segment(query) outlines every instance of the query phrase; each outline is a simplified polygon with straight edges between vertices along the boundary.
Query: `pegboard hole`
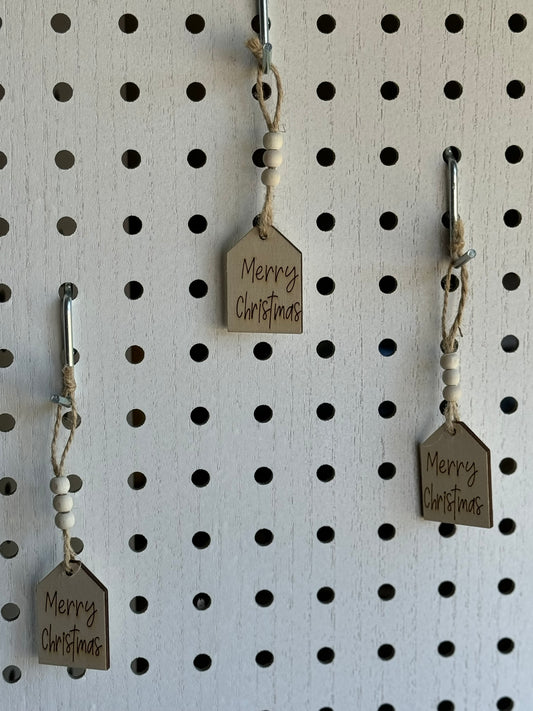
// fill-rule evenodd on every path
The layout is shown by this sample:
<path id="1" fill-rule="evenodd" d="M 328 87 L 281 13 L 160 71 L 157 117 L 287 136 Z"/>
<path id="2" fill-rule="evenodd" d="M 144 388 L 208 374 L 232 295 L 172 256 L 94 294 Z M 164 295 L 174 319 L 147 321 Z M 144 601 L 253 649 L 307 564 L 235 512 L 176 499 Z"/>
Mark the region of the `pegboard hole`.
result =
<path id="1" fill-rule="evenodd" d="M 253 351 L 255 358 L 262 361 L 267 360 L 272 356 L 272 347 L 269 343 L 265 342 L 259 342 L 254 346 Z"/>
<path id="2" fill-rule="evenodd" d="M 261 667 L 265 668 L 270 666 L 273 664 L 274 658 L 273 654 L 267 650 L 263 650 L 258 652 L 255 658 L 256 664 Z"/>
<path id="3" fill-rule="evenodd" d="M 73 94 L 73 90 L 71 85 L 65 82 L 58 82 L 53 88 L 52 93 L 54 98 L 59 102 L 67 102 L 72 98 Z"/>
<path id="4" fill-rule="evenodd" d="M 133 14 L 127 13 L 121 16 L 118 21 L 118 25 L 120 29 L 123 33 L 130 34 L 135 32 L 138 28 L 138 19 Z"/>
<path id="5" fill-rule="evenodd" d="M 271 86 L 267 82 L 263 81 L 262 86 L 263 96 L 265 101 L 269 99 L 272 93 Z M 258 100 L 259 96 L 259 88 L 257 83 L 253 85 L 251 92 L 254 99 Z"/>
<path id="6" fill-rule="evenodd" d="M 387 81 L 380 86 L 380 91 L 382 98 L 389 101 L 393 100 L 397 98 L 399 94 L 399 85 L 392 81 Z"/>
<path id="7" fill-rule="evenodd" d="M 316 286 L 318 292 L 322 295 L 328 295 L 332 294 L 335 289 L 335 284 L 334 280 L 330 277 L 322 277 L 317 281 Z"/>
<path id="8" fill-rule="evenodd" d="M 69 677 L 75 680 L 81 679 L 85 676 L 86 670 L 85 668 L 84 668 L 67 667 L 67 673 Z"/>
<path id="9" fill-rule="evenodd" d="M 385 357 L 389 357 L 395 354 L 397 350 L 397 346 L 396 342 L 392 339 L 386 338 L 388 339 L 384 339 L 379 343 L 378 348 L 380 354 Z"/>
<path id="10" fill-rule="evenodd" d="M 254 474 L 254 478 L 257 483 L 261 485 L 266 485 L 272 482 L 273 478 L 273 473 L 271 469 L 267 467 L 259 467 Z"/>
<path id="11" fill-rule="evenodd" d="M 316 536 L 318 540 L 322 543 L 330 543 L 334 540 L 335 536 L 335 532 L 333 528 L 329 526 L 321 526 L 317 531 Z"/>
<path id="12" fill-rule="evenodd" d="M 137 345 L 132 345 L 125 350 L 125 356 L 128 362 L 132 364 L 137 364 L 141 363 L 144 359 L 145 355 L 144 349 Z"/>
<path id="13" fill-rule="evenodd" d="M 208 287 L 205 281 L 200 279 L 196 279 L 190 283 L 189 287 L 189 291 L 190 295 L 197 299 L 205 297 L 208 292 Z"/>
<path id="14" fill-rule="evenodd" d="M 202 611 L 207 610 L 211 605 L 211 597 L 206 593 L 202 592 L 195 595 L 193 599 L 193 605 L 197 610 Z"/>
<path id="15" fill-rule="evenodd" d="M 453 80 L 446 83 L 443 90 L 446 97 L 451 100 L 456 100 L 462 95 L 463 91 L 463 86 L 457 81 Z"/>
<path id="16" fill-rule="evenodd" d="M 439 703 L 437 707 L 437 711 L 453 711 L 455 710 L 455 706 L 453 702 L 449 700 L 444 700 Z"/>
<path id="17" fill-rule="evenodd" d="M 197 531 L 192 537 L 192 542 L 194 547 L 201 550 L 205 549 L 210 546 L 211 541 L 211 537 L 207 532 L 203 531 Z"/>
<path id="18" fill-rule="evenodd" d="M 335 596 L 335 592 L 332 588 L 328 586 L 324 586 L 318 590 L 316 595 L 319 602 L 323 604 L 331 604 L 334 600 Z"/>
<path id="19" fill-rule="evenodd" d="M 336 93 L 336 88 L 331 82 L 325 81 L 320 83 L 317 87 L 316 92 L 318 97 L 323 101 L 329 101 L 333 99 Z"/>
<path id="20" fill-rule="evenodd" d="M 71 540 L 71 546 L 73 550 L 76 555 L 80 555 L 84 549 L 84 542 L 78 537 L 72 537 Z"/>
<path id="21" fill-rule="evenodd" d="M 386 480 L 390 480 L 395 476 L 396 472 L 396 467 L 393 463 L 389 462 L 382 462 L 378 467 L 378 474 L 381 479 Z"/>
<path id="22" fill-rule="evenodd" d="M 316 473 L 317 478 L 321 481 L 325 483 L 333 480 L 335 476 L 335 470 L 333 466 L 327 464 L 323 464 L 318 467 Z"/>
<path id="23" fill-rule="evenodd" d="M 260 30 L 259 16 L 255 15 L 252 19 L 251 22 L 251 26 L 252 30 L 258 34 L 259 34 Z M 271 21 L 269 17 L 268 19 L 268 27 L 270 30 L 271 26 Z"/>
<path id="24" fill-rule="evenodd" d="M 449 523 L 441 523 L 438 530 L 441 537 L 445 538 L 449 538 L 456 534 L 456 525 Z"/>
<path id="25" fill-rule="evenodd" d="M 331 213 L 324 212 L 319 215 L 316 219 L 316 223 L 318 228 L 322 231 L 330 231 L 334 228 L 335 224 L 335 218 Z"/>
<path id="26" fill-rule="evenodd" d="M 80 415 L 76 412 L 76 422 L 74 427 L 74 417 L 72 411 L 69 411 L 62 415 L 62 423 L 64 427 L 68 430 L 76 429 L 80 427 L 82 420 Z"/>
<path id="27" fill-rule="evenodd" d="M 203 469 L 196 469 L 191 476 L 191 481 L 193 485 L 199 488 L 202 488 L 208 485 L 210 481 L 210 475 L 208 471 Z"/>
<path id="28" fill-rule="evenodd" d="M 131 281 L 126 284 L 124 288 L 124 292 L 127 298 L 131 300 L 137 300 L 142 297 L 144 291 L 144 287 L 140 282 L 136 281 Z"/>
<path id="29" fill-rule="evenodd" d="M 443 225 L 448 231 L 450 226 L 449 217 L 449 213 L 448 211 L 444 213 L 441 218 L 442 225 Z"/>
<path id="30" fill-rule="evenodd" d="M 0 348 L 0 368 L 7 368 L 13 363 L 14 359 L 12 352 L 4 348 Z"/>
<path id="31" fill-rule="evenodd" d="M 252 161 L 255 166 L 260 168 L 264 168 L 265 166 L 263 159 L 265 151 L 265 149 L 263 148 L 259 148 L 254 151 L 252 155 Z"/>
<path id="32" fill-rule="evenodd" d="M 189 353 L 192 360 L 196 362 L 203 362 L 208 358 L 209 354 L 209 349 L 204 343 L 198 343 L 193 345 L 190 349 Z"/>
<path id="33" fill-rule="evenodd" d="M 381 540 L 387 541 L 392 540 L 396 534 L 396 530 L 393 524 L 387 523 L 383 523 L 385 524 L 380 525 L 378 529 L 378 535 Z"/>
<path id="34" fill-rule="evenodd" d="M 516 460 L 510 457 L 506 457 L 500 461 L 499 466 L 501 472 L 506 475 L 511 475 L 515 473 L 517 468 L 517 464 Z"/>
<path id="35" fill-rule="evenodd" d="M 323 421 L 328 421 L 332 419 L 335 415 L 335 407 L 330 403 L 325 402 L 320 404 L 316 409 L 316 413 L 318 418 Z"/>
<path id="36" fill-rule="evenodd" d="M 335 352 L 335 346 L 332 341 L 327 340 L 323 340 L 318 343 L 316 347 L 316 351 L 319 356 L 320 357 L 325 359 L 329 358 L 333 356 Z"/>
<path id="37" fill-rule="evenodd" d="M 378 594 L 379 598 L 385 601 L 389 601 L 393 599 L 396 593 L 395 587 L 391 584 L 382 584 L 378 589 Z"/>
<path id="38" fill-rule="evenodd" d="M 20 668 L 14 665 L 9 665 L 3 669 L 2 675 L 4 680 L 8 683 L 15 683 L 19 681 L 21 677 L 21 672 Z"/>
<path id="39" fill-rule="evenodd" d="M 379 222 L 382 229 L 387 230 L 391 230 L 395 229 L 398 224 L 398 218 L 395 213 L 390 211 L 386 211 L 380 215 Z"/>
<path id="40" fill-rule="evenodd" d="M 520 276 L 513 272 L 509 272 L 504 275 L 502 279 L 502 283 L 505 289 L 509 291 L 513 291 L 517 289 L 520 285 Z"/>
<path id="41" fill-rule="evenodd" d="M 452 657 L 455 651 L 455 646 L 453 642 L 447 640 L 442 642 L 438 646 L 438 654 L 444 657 Z"/>
<path id="42" fill-rule="evenodd" d="M 514 708 L 514 704 L 513 700 L 509 697 L 501 697 L 497 702 L 497 707 L 498 711 L 510 711 Z"/>
<path id="43" fill-rule="evenodd" d="M 507 654 L 511 653 L 514 649 L 514 641 L 509 638 L 501 638 L 497 644 L 497 648 L 499 652 L 503 654 Z"/>
<path id="44" fill-rule="evenodd" d="M 193 34 L 199 34 L 204 30 L 205 26 L 205 20 L 201 15 L 197 14 L 191 14 L 186 18 L 185 22 L 185 26 L 188 31 Z"/>
<path id="45" fill-rule="evenodd" d="M 507 161 L 512 164 L 516 164 L 520 162 L 523 158 L 523 151 L 521 147 L 517 145 L 510 145 L 505 151 L 505 157 Z"/>
<path id="46" fill-rule="evenodd" d="M 128 169 L 134 169 L 138 167 L 141 163 L 141 156 L 139 152 L 134 149 L 128 149 L 122 153 L 121 160 L 122 164 Z"/>
<path id="47" fill-rule="evenodd" d="M 378 412 L 381 417 L 385 419 L 393 418 L 397 411 L 397 408 L 394 402 L 390 401 L 382 401 L 378 407 Z"/>
<path id="48" fill-rule="evenodd" d="M 449 292 L 453 292 L 457 290 L 460 284 L 459 278 L 455 274 L 451 273 L 449 279 Z M 444 291 L 446 290 L 447 276 L 443 276 L 441 280 L 441 287 Z"/>
<path id="49" fill-rule="evenodd" d="M 5 153 L 1 151 L 0 152 L 0 170 L 4 169 L 7 164 L 7 157 Z"/>
<path id="50" fill-rule="evenodd" d="M 395 709 L 393 705 L 386 703 L 385 704 L 381 704 L 378 709 L 378 711 L 395 711 Z"/>
<path id="51" fill-rule="evenodd" d="M 10 477 L 5 477 L 0 480 L 0 494 L 4 496 L 8 496 L 12 495 L 16 492 L 17 488 L 17 481 Z"/>
<path id="52" fill-rule="evenodd" d="M 187 157 L 187 161 L 189 165 L 193 168 L 198 169 L 204 166 L 207 161 L 207 157 L 204 151 L 200 149 L 193 149 L 188 153 Z"/>
<path id="53" fill-rule="evenodd" d="M 505 225 L 512 228 L 516 227 L 521 224 L 522 219 L 522 215 L 518 210 L 514 209 L 510 209 L 505 212 L 503 218 Z"/>
<path id="54" fill-rule="evenodd" d="M 518 408 L 518 403 L 516 399 L 512 396 L 508 396 L 503 398 L 500 403 L 500 407 L 501 411 L 505 414 L 513 414 Z"/>
<path id="55" fill-rule="evenodd" d="M 190 416 L 191 421 L 195 424 L 199 426 L 205 425 L 208 421 L 210 417 L 210 414 L 206 407 L 196 407 L 191 411 Z"/>
<path id="56" fill-rule="evenodd" d="M 258 606 L 263 607 L 269 607 L 273 603 L 274 599 L 274 595 L 270 590 L 266 589 L 262 589 L 257 592 L 255 596 L 255 601 Z"/>
<path id="57" fill-rule="evenodd" d="M 511 80 L 507 85 L 506 90 L 509 97 L 513 99 L 519 99 L 524 95 L 525 91 L 525 87 L 524 83 L 519 80 Z"/>
<path id="58" fill-rule="evenodd" d="M 200 234 L 204 232 L 207 228 L 208 224 L 207 220 L 202 214 L 197 214 L 188 219 L 188 227 L 191 232 L 195 234 Z"/>
<path id="59" fill-rule="evenodd" d="M 12 293 L 11 289 L 8 285 L 0 283 L 0 303 L 5 303 L 10 300 Z"/>
<path id="60" fill-rule="evenodd" d="M 205 87 L 202 83 L 198 82 L 193 82 L 188 85 L 186 90 L 186 94 L 189 99 L 194 102 L 199 102 L 203 100 L 206 95 L 206 91 Z"/>
<path id="61" fill-rule="evenodd" d="M 456 588 L 454 583 L 450 581 L 444 581 L 439 584 L 438 591 L 442 597 L 447 598 L 452 597 L 455 593 Z"/>
<path id="62" fill-rule="evenodd" d="M 395 650 L 392 644 L 382 644 L 378 649 L 378 654 L 379 658 L 385 661 L 392 660 L 395 655 Z"/>
<path id="63" fill-rule="evenodd" d="M 504 595 L 508 595 L 514 592 L 515 588 L 515 582 L 510 578 L 504 578 L 499 581 L 498 585 L 498 589 L 500 593 Z"/>
<path id="64" fill-rule="evenodd" d="M 379 288 L 382 293 L 390 294 L 394 292 L 397 288 L 397 282 L 396 278 L 390 275 L 385 275 L 380 279 L 379 284 Z"/>
<path id="65" fill-rule="evenodd" d="M 519 33 L 525 30 L 527 24 L 527 20 L 525 16 L 519 13 L 514 13 L 509 17 L 508 21 L 508 25 L 510 30 L 515 33 Z"/>
<path id="66" fill-rule="evenodd" d="M 6 603 L 1 607 L 0 613 L 3 619 L 7 621 L 13 621 L 17 620 L 20 615 L 20 608 L 14 603 Z"/>
<path id="67" fill-rule="evenodd" d="M 126 233 L 130 235 L 135 235 L 139 234 L 142 229 L 143 224 L 141 218 L 134 215 L 130 215 L 124 219 L 123 224 L 123 228 Z"/>
<path id="68" fill-rule="evenodd" d="M 445 26 L 449 33 L 458 33 L 463 29 L 464 25 L 464 20 L 460 15 L 456 14 L 451 14 L 446 17 L 445 22 Z"/>
<path id="69" fill-rule="evenodd" d="M 383 165 L 390 166 L 394 165 L 398 162 L 399 158 L 399 153 L 395 148 L 391 147 L 384 147 L 380 153 L 380 160 Z"/>
<path id="70" fill-rule="evenodd" d="M 269 422 L 273 416 L 273 412 L 271 407 L 267 405 L 261 405 L 256 407 L 254 411 L 254 418 L 257 422 L 264 423 Z"/>
<path id="71" fill-rule="evenodd" d="M 78 475 L 72 474 L 67 477 L 69 481 L 70 485 L 70 493 L 75 493 L 82 489 L 83 481 Z"/>
<path id="72" fill-rule="evenodd" d="M 147 480 L 146 476 L 142 472 L 136 471 L 131 473 L 128 477 L 128 484 L 130 488 L 137 491 L 142 489 L 146 486 Z"/>
<path id="73" fill-rule="evenodd" d="M 62 13 L 58 13 L 51 17 L 50 23 L 53 30 L 57 33 L 66 33 L 70 29 L 71 25 L 71 20 L 66 14 Z"/>
<path id="74" fill-rule="evenodd" d="M 516 529 L 516 524 L 514 520 L 510 518 L 505 518 L 500 521 L 499 526 L 499 531 L 504 535 L 510 535 L 514 533 Z"/>
<path id="75" fill-rule="evenodd" d="M 144 425 L 146 420 L 146 416 L 144 412 L 138 408 L 134 408 L 128 412 L 126 418 L 127 422 L 131 427 L 136 428 L 140 427 Z"/>
<path id="76" fill-rule="evenodd" d="M 320 663 L 324 664 L 328 664 L 333 662 L 335 655 L 334 650 L 329 647 L 323 647 L 318 650 L 317 654 L 317 658 Z"/>
<path id="77" fill-rule="evenodd" d="M 141 534 L 135 534 L 130 537 L 128 544 L 131 550 L 137 553 L 142 552 L 148 547 L 148 542 L 145 536 Z"/>
<path id="78" fill-rule="evenodd" d="M 70 236 L 75 233 L 77 228 L 77 224 L 75 220 L 69 216 L 65 216 L 60 218 L 57 222 L 56 226 L 57 230 L 61 235 L 66 236 Z"/>
<path id="79" fill-rule="evenodd" d="M 254 538 L 256 543 L 260 546 L 266 546 L 270 545 L 273 541 L 274 537 L 273 532 L 268 529 L 264 528 L 258 530 L 255 534 Z"/>
<path id="80" fill-rule="evenodd" d="M 9 222 L 3 218 L 0 218 L 0 237 L 7 235 L 10 229 Z"/>
<path id="81" fill-rule="evenodd" d="M 519 345 L 519 339 L 515 336 L 510 334 L 503 337 L 501 341 L 501 346 L 504 351 L 508 353 L 514 352 L 518 349 Z"/>
<path id="82" fill-rule="evenodd" d="M 386 14 L 381 21 L 381 26 L 384 32 L 390 34 L 394 33 L 398 31 L 400 27 L 400 20 L 396 15 L 392 14 Z"/>
<path id="83" fill-rule="evenodd" d="M 324 14 L 318 17 L 316 24 L 319 31 L 324 34 L 329 34 L 333 32 L 336 26 L 336 20 L 332 15 Z"/>
<path id="84" fill-rule="evenodd" d="M 142 675 L 148 672 L 149 668 L 149 664 L 148 660 L 142 657 L 138 657 L 133 659 L 130 665 L 131 671 L 136 675 Z"/>
<path id="85" fill-rule="evenodd" d="M 316 159 L 318 164 L 324 167 L 328 167 L 334 164 L 336 156 L 334 151 L 330 148 L 324 147 L 319 150 L 316 155 Z"/>
<path id="86" fill-rule="evenodd" d="M 0 545 L 0 554 L 3 558 L 8 559 L 15 558 L 19 551 L 19 547 L 14 541 L 8 540 L 4 540 Z"/>
<path id="87" fill-rule="evenodd" d="M 57 152 L 54 159 L 57 167 L 62 170 L 66 170 L 70 169 L 74 166 L 75 162 L 75 158 L 72 152 L 66 150 L 62 150 Z"/>

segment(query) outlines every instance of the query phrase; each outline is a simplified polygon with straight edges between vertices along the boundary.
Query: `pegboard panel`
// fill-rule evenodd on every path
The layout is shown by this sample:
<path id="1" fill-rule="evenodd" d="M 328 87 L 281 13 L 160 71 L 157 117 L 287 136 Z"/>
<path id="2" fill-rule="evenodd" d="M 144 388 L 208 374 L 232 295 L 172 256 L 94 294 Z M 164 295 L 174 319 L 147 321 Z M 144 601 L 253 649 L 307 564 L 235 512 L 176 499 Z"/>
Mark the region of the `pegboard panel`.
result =
<path id="1" fill-rule="evenodd" d="M 533 14 L 531 3 L 404 0 L 270 3 L 274 57 L 284 80 L 284 164 L 275 202 L 275 225 L 303 252 L 304 332 L 301 336 L 234 334 L 225 330 L 223 264 L 226 251 L 249 230 L 264 198 L 260 182 L 263 119 L 252 93 L 256 70 L 243 42 L 251 35 L 256 3 L 241 0 L 129 1 L 24 0 L 0 3 L 0 115 L 4 129 L 0 142 L 0 441 L 0 656 L 2 709 L 258 711 L 483 711 L 530 707 L 532 692 L 533 637 L 528 593 L 533 581 L 528 462 L 531 458 L 531 301 Z M 464 419 L 492 449 L 495 528 L 483 531 L 424 522 L 420 514 L 417 447 L 440 423 L 439 325 L 446 260 L 446 188 L 443 150 L 450 144 L 461 150 L 459 206 L 468 245 L 477 248 L 461 344 Z M 111 668 L 107 673 L 37 665 L 34 594 L 36 584 L 61 558 L 61 542 L 51 507 L 49 451 L 54 412 L 47 398 L 60 386 L 59 286 L 69 280 L 79 288 L 74 307 L 80 425 L 68 463 L 75 482 L 76 544 L 83 560 L 109 588 Z"/>

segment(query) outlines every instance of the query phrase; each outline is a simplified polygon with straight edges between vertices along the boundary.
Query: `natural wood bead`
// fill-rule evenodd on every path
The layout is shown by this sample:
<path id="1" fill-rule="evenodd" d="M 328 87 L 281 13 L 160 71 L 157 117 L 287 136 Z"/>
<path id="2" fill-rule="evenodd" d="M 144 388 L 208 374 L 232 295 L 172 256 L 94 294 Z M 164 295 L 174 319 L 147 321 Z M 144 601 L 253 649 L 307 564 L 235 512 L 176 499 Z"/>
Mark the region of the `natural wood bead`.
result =
<path id="1" fill-rule="evenodd" d="M 462 393 L 461 389 L 459 385 L 447 385 L 443 390 L 443 397 L 446 401 L 451 402 L 456 402 L 460 400 Z"/>
<path id="2" fill-rule="evenodd" d="M 50 482 L 50 488 L 53 493 L 58 495 L 65 494 L 70 490 L 70 482 L 68 478 L 64 476 L 54 476 Z"/>
<path id="3" fill-rule="evenodd" d="M 440 364 L 443 369 L 457 369 L 459 366 L 459 353 L 448 353 L 450 354 L 445 354 L 441 356 L 440 360 Z"/>
<path id="4" fill-rule="evenodd" d="M 55 523 L 58 528 L 62 530 L 67 530 L 73 527 L 75 522 L 74 514 L 70 511 L 71 512 L 60 512 L 56 514 L 55 519 Z"/>
<path id="5" fill-rule="evenodd" d="M 276 132 L 269 132 L 264 135 L 263 140 L 263 144 L 266 149 L 281 149 L 283 145 L 283 134 Z"/>
<path id="6" fill-rule="evenodd" d="M 55 496 L 53 500 L 53 506 L 56 511 L 63 513 L 71 511 L 73 507 L 73 500 L 71 494 L 61 494 Z"/>
<path id="7" fill-rule="evenodd" d="M 271 149 L 265 151 L 263 155 L 263 162 L 265 166 L 272 168 L 277 168 L 282 164 L 283 158 L 281 151 L 275 149 Z"/>
<path id="8" fill-rule="evenodd" d="M 262 182 L 265 186 L 274 187 L 278 185 L 280 181 L 280 174 L 276 169 L 272 168 L 267 168 L 262 172 L 261 177 Z"/>
<path id="9" fill-rule="evenodd" d="M 460 380 L 460 375 L 459 370 L 455 369 L 445 369 L 442 374 L 442 379 L 445 385 L 455 386 L 459 384 Z"/>

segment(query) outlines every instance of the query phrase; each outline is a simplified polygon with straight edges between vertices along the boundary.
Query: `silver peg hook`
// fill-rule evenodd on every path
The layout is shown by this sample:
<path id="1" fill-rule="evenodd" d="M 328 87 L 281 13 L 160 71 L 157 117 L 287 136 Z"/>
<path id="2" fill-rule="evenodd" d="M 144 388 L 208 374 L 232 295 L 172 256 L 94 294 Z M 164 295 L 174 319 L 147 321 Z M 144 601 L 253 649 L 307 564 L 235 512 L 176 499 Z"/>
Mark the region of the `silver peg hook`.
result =
<path id="1" fill-rule="evenodd" d="M 63 346 L 64 356 L 63 365 L 74 367 L 74 348 L 73 343 L 72 312 L 73 288 L 71 283 L 65 283 L 63 294 L 61 301 L 61 317 L 63 340 Z M 59 395 L 52 395 L 50 399 L 53 403 L 69 407 L 71 406 L 70 398 Z"/>
<path id="2" fill-rule="evenodd" d="M 268 5 L 268 0 L 258 0 L 259 33 L 261 43 L 263 50 L 263 62 L 262 67 L 263 73 L 267 74 L 270 72 L 272 56 L 272 45 L 269 40 L 269 28 Z"/>
<path id="3" fill-rule="evenodd" d="M 444 152 L 444 156 L 448 167 L 448 190 L 449 220 L 450 252 L 452 252 L 455 227 L 459 218 L 458 209 L 458 165 L 452 147 L 447 147 Z M 468 249 L 464 254 L 458 257 L 453 264 L 454 268 L 459 268 L 475 257 L 477 252 L 473 249 Z"/>

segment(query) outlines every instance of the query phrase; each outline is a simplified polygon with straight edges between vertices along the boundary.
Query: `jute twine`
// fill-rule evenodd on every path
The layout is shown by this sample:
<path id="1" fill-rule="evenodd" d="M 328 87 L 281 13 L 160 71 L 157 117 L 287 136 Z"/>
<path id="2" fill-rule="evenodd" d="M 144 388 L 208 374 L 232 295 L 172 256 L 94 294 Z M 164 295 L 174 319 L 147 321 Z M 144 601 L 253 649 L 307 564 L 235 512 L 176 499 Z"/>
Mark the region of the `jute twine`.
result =
<path id="1" fill-rule="evenodd" d="M 263 50 L 262 45 L 258 38 L 252 38 L 247 41 L 246 45 L 256 59 L 258 67 L 257 72 L 257 91 L 259 104 L 269 131 L 272 132 L 278 132 L 280 122 L 281 108 L 283 97 L 283 91 L 280 74 L 275 65 L 271 64 L 271 70 L 275 78 L 276 84 L 277 98 L 275 112 L 272 120 L 266 105 L 263 89 L 263 71 L 262 67 L 263 59 Z M 273 194 L 274 188 L 271 186 L 266 186 L 266 191 L 264 204 L 259 218 L 258 227 L 261 239 L 267 239 L 268 229 L 273 223 Z"/>
<path id="2" fill-rule="evenodd" d="M 447 271 L 441 324 L 442 338 L 442 347 L 444 354 L 454 353 L 457 349 L 456 338 L 460 330 L 468 292 L 468 270 L 466 264 L 461 265 L 460 271 L 461 293 L 456 314 L 451 326 L 448 331 L 446 326 L 448 306 L 451 283 L 451 278 L 454 267 L 454 263 L 464 251 L 465 244 L 464 239 L 464 227 L 462 222 L 459 218 L 455 224 L 450 249 L 450 261 Z M 454 423 L 460 420 L 458 402 L 447 402 L 444 414 L 447 431 L 451 434 L 455 433 Z"/>
<path id="3" fill-rule="evenodd" d="M 58 461 L 58 442 L 62 419 L 62 405 L 58 404 L 56 412 L 56 416 L 51 447 L 51 460 L 54 473 L 56 477 L 66 476 L 64 472 L 65 461 L 72 444 L 74 438 L 77 422 L 77 411 L 75 397 L 76 383 L 74 375 L 74 368 L 71 366 L 64 366 L 63 371 L 63 388 L 62 393 L 63 397 L 70 398 L 71 404 L 71 428 L 68 438 Z M 73 571 L 71 563 L 75 558 L 75 553 L 71 545 L 71 541 L 70 530 L 63 530 L 64 567 L 68 573 Z"/>

